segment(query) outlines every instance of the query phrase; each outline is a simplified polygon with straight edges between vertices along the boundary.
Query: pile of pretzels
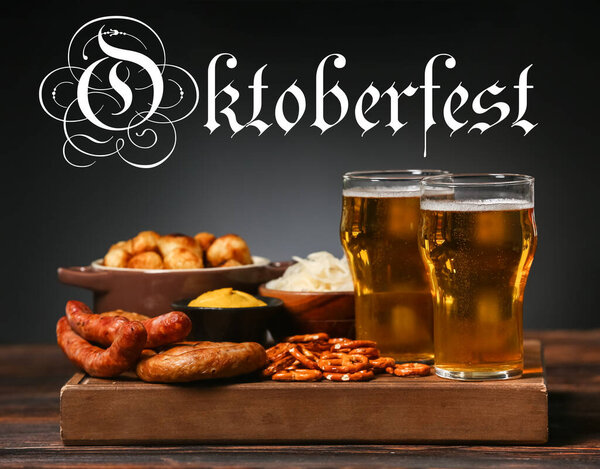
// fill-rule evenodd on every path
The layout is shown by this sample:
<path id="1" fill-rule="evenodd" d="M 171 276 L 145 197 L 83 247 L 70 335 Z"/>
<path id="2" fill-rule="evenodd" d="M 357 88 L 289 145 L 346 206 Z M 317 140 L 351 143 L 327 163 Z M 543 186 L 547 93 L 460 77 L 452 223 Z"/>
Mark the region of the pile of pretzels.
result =
<path id="1" fill-rule="evenodd" d="M 396 364 L 396 360 L 392 357 L 381 357 L 376 342 L 367 340 L 354 340 L 347 338 L 331 338 L 325 333 L 310 334 L 291 336 L 267 350 L 267 364 L 262 373 L 264 377 L 268 377 L 276 381 L 319 381 L 323 379 L 334 381 L 368 381 L 374 378 L 376 374 L 383 373 L 401 377 L 416 376 L 428 376 L 431 370 L 430 366 L 420 363 L 406 363 Z"/>

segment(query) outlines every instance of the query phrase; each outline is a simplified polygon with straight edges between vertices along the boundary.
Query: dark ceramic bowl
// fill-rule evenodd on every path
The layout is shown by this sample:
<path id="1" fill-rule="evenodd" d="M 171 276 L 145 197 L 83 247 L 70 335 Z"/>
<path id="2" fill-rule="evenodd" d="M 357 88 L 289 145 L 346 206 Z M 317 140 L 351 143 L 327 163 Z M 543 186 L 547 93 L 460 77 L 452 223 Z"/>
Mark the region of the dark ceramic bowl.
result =
<path id="1" fill-rule="evenodd" d="M 58 268 L 58 278 L 62 283 L 89 289 L 94 293 L 94 312 L 99 313 L 119 309 L 141 313 L 152 317 L 171 311 L 171 303 L 182 298 L 195 297 L 207 291 L 225 287 L 230 287 L 253 294 L 257 292 L 257 287 L 262 283 L 282 275 L 290 262 L 273 263 L 264 258 L 253 256 L 254 264 L 234 267 L 223 267 L 196 269 L 166 270 L 153 270 L 105 267 L 100 260 L 94 261 L 90 266 Z"/>
<path id="2" fill-rule="evenodd" d="M 257 342 L 264 345 L 267 337 L 266 332 L 283 312 L 283 302 L 277 298 L 261 296 L 254 296 L 265 302 L 267 306 L 235 308 L 193 307 L 187 304 L 194 298 L 182 299 L 171 304 L 173 309 L 187 314 L 192 322 L 192 330 L 188 339 L 195 340 L 242 342 L 248 341 Z"/>

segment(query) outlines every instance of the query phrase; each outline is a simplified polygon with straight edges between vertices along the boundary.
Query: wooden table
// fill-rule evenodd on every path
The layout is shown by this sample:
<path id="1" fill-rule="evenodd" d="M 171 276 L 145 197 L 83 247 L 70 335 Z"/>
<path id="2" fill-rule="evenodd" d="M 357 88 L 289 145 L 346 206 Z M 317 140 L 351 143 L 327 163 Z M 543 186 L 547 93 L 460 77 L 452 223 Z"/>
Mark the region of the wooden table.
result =
<path id="1" fill-rule="evenodd" d="M 600 467 L 600 330 L 588 331 L 548 331 L 526 333 L 527 338 L 539 338 L 544 344 L 549 398 L 550 441 L 543 446 L 345 445 L 295 446 L 233 446 L 115 447 L 107 446 L 85 447 L 64 447 L 59 436 L 59 390 L 75 370 L 55 345 L 18 345 L 0 346 L 0 466 L 25 466 L 144 467 L 174 465 L 190 467 L 222 466 L 235 467 L 330 466 L 361 467 L 482 467 Z"/>

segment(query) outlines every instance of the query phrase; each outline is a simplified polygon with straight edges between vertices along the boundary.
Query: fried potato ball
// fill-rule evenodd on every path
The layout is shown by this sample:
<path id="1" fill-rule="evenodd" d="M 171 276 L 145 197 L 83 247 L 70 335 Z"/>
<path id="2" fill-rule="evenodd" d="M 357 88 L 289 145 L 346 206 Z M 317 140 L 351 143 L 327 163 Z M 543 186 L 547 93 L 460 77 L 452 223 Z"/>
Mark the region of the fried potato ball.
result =
<path id="1" fill-rule="evenodd" d="M 238 235 L 230 234 L 217 238 L 210 232 L 199 232 L 193 237 L 180 234 L 170 234 L 162 237 L 156 231 L 148 230 L 139 232 L 134 238 L 124 241 L 120 241 L 112 245 L 104 257 L 104 265 L 108 267 L 114 267 L 140 269 L 178 269 L 201 268 L 205 266 L 218 267 L 231 267 L 252 264 L 252 258 L 246 242 Z"/>
<path id="2" fill-rule="evenodd" d="M 161 235 L 153 231 L 142 231 L 131 240 L 131 248 L 133 255 L 138 254 L 147 251 L 158 251 L 158 246 L 157 242 Z"/>
<path id="3" fill-rule="evenodd" d="M 222 267 L 230 267 L 241 266 L 242 264 L 238 261 L 234 259 L 229 259 L 231 260 L 228 260 L 219 266 Z"/>
<path id="4" fill-rule="evenodd" d="M 122 268 L 127 267 L 128 262 L 131 258 L 131 253 L 121 247 L 114 247 L 117 245 L 113 245 L 109 250 L 104 257 L 104 265 L 108 267 L 118 267 Z"/>
<path id="5" fill-rule="evenodd" d="M 127 266 L 128 268 L 145 269 L 163 269 L 163 261 L 160 255 L 154 251 L 146 251 L 135 255 L 128 261 Z"/>
<path id="6" fill-rule="evenodd" d="M 120 249 L 124 250 L 130 254 L 133 254 L 132 248 L 132 244 L 131 240 L 126 240 L 124 241 L 120 241 L 114 244 L 109 248 L 109 252 L 112 250 Z"/>
<path id="7" fill-rule="evenodd" d="M 194 237 L 194 238 L 203 251 L 207 251 L 208 249 L 215 240 L 216 238 L 214 234 L 207 232 L 198 232 Z"/>
<path id="8" fill-rule="evenodd" d="M 202 268 L 203 264 L 202 255 L 188 249 L 180 247 L 176 247 L 172 249 L 164 256 L 163 261 L 164 268 L 169 269 L 181 269 Z"/>
<path id="9" fill-rule="evenodd" d="M 217 267 L 230 260 L 234 260 L 238 262 L 242 265 L 252 264 L 253 263 L 249 248 L 245 241 L 240 236 L 233 234 L 228 234 L 216 239 L 209 248 L 206 254 L 207 259 L 211 266 Z"/>
<path id="10" fill-rule="evenodd" d="M 169 235 L 161 236 L 157 241 L 160 252 L 164 259 L 169 253 L 169 252 L 177 248 L 184 248 L 196 254 L 201 258 L 202 256 L 202 249 L 194 238 L 179 234 L 171 234 Z"/>

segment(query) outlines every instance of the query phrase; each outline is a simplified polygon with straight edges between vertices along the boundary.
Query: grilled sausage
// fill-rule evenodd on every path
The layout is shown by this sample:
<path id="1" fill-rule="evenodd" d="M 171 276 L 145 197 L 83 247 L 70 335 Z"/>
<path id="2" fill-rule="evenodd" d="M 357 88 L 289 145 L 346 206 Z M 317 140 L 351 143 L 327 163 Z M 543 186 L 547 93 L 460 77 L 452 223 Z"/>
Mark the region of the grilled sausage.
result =
<path id="1" fill-rule="evenodd" d="M 91 344 L 72 330 L 66 317 L 62 317 L 57 324 L 56 331 L 58 344 L 72 363 L 94 377 L 115 377 L 123 372 L 133 368 L 140 356 L 146 342 L 146 330 L 140 322 L 126 322 L 120 326 L 112 343 L 108 349 L 104 350 Z"/>
<path id="2" fill-rule="evenodd" d="M 192 323 L 190 319 L 185 313 L 178 311 L 173 311 L 144 321 L 143 324 L 147 332 L 147 342 L 145 348 L 154 348 L 181 340 L 187 337 L 191 331 Z"/>
<path id="3" fill-rule="evenodd" d="M 119 329 L 124 323 L 129 322 L 127 318 L 119 316 L 107 316 L 95 314 L 82 302 L 72 300 L 67 302 L 66 315 L 72 329 L 83 338 L 92 342 L 108 347 L 114 340 Z M 192 326 L 191 320 L 184 312 L 174 311 L 169 313 L 145 320 L 142 322 L 147 332 L 147 342 L 144 348 L 154 348 L 184 339 L 190 333 Z"/>
<path id="4" fill-rule="evenodd" d="M 186 342 L 173 344 L 158 354 L 142 357 L 136 368 L 137 376 L 147 382 L 187 382 L 201 380 L 232 377 L 253 372 L 262 368 L 266 363 L 267 359 L 265 351 L 259 344 L 251 342 L 239 343 Z"/>
<path id="5" fill-rule="evenodd" d="M 87 340 L 106 347 L 110 346 L 114 341 L 120 328 L 130 320 L 120 316 L 112 317 L 100 316 L 93 313 L 87 305 L 79 301 L 71 300 L 66 303 L 66 316 L 70 326 L 78 335 Z"/>

